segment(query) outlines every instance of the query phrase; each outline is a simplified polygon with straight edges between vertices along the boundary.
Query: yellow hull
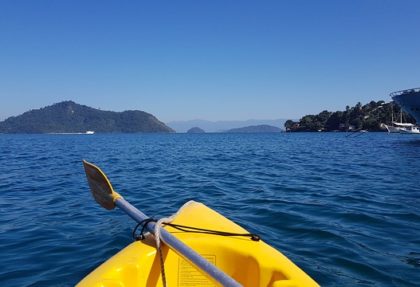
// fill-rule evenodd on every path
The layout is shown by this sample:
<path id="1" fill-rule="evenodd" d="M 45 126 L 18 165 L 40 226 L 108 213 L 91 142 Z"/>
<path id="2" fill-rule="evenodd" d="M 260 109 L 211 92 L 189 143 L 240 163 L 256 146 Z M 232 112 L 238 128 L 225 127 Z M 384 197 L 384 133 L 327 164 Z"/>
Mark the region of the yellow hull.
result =
<path id="1" fill-rule="evenodd" d="M 256 287 L 261 286 L 282 287 L 303 286 L 301 287 L 320 286 L 298 267 L 281 253 L 262 241 L 257 242 L 243 237 L 232 237 L 204 234 L 181 232 L 170 227 L 165 227 L 168 231 L 232 277 L 244 286 Z M 85 286 L 98 287 L 162 286 L 160 261 L 154 245 L 154 240 L 150 237 L 145 240 L 132 243 L 100 266 L 81 281 L 77 286 L 81 287 Z M 162 248 L 167 286 L 189 287 L 196 286 L 205 287 L 218 285 L 163 244 Z M 194 202 L 183 209 L 172 223 L 216 230 L 241 233 L 247 233 L 244 229 L 203 204 Z"/>

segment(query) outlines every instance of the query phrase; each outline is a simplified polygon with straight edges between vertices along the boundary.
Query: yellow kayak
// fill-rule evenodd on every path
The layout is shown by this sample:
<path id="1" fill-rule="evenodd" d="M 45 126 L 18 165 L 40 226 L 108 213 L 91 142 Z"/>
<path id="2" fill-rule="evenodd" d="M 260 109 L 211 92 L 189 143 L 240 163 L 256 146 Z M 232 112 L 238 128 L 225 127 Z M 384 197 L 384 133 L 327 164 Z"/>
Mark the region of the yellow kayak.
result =
<path id="1" fill-rule="evenodd" d="M 285 286 L 319 286 L 315 281 L 281 253 L 262 241 L 254 241 L 249 238 L 235 237 L 185 232 L 181 232 L 168 225 L 165 229 L 225 272 L 241 284 L 249 287 L 266 286 L 276 287 Z M 81 281 L 77 286 L 106 286 L 110 287 L 149 286 L 162 286 L 160 261 L 155 246 L 155 242 L 150 234 L 145 240 L 132 243 L 100 266 Z M 195 286 L 218 286 L 199 270 L 194 267 L 163 244 L 162 249 L 167 286 L 190 287 Z M 202 228 L 240 233 L 246 233 L 246 230 L 215 211 L 200 203 L 193 202 L 181 210 L 172 223 L 198 227 Z"/>
<path id="2" fill-rule="evenodd" d="M 235 287 L 246 286 L 252 287 L 265 286 L 271 287 L 300 286 L 304 287 L 319 286 L 316 282 L 281 253 L 265 243 L 256 236 L 249 233 L 241 227 L 205 205 L 192 201 L 184 205 L 174 216 L 156 221 L 152 220 L 132 205 L 114 190 L 109 180 L 100 168 L 83 160 L 86 175 L 94 199 L 103 207 L 108 210 L 118 207 L 137 222 L 143 228 L 141 240 L 132 243 L 100 266 L 81 281 L 77 286 L 101 287 L 162 286 L 194 287 L 221 286 Z"/>

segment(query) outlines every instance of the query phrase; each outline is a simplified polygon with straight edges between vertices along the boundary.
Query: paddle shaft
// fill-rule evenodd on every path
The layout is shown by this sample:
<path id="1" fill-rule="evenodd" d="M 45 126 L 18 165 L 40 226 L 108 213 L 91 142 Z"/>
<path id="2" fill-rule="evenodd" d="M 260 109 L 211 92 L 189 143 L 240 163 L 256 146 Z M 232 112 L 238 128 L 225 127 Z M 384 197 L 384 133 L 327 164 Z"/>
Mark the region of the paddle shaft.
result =
<path id="1" fill-rule="evenodd" d="M 179 255 L 187 260 L 203 271 L 207 274 L 212 278 L 224 286 L 233 287 L 239 287 L 243 285 L 241 285 L 222 271 L 205 259 L 192 249 L 186 245 L 164 229 L 162 227 L 160 236 L 161 240 Z M 137 222 L 141 222 L 148 218 L 145 214 L 140 211 L 123 198 L 117 198 L 114 204 L 124 211 L 132 218 Z M 151 222 L 146 225 L 146 229 L 154 235 L 155 222 Z"/>

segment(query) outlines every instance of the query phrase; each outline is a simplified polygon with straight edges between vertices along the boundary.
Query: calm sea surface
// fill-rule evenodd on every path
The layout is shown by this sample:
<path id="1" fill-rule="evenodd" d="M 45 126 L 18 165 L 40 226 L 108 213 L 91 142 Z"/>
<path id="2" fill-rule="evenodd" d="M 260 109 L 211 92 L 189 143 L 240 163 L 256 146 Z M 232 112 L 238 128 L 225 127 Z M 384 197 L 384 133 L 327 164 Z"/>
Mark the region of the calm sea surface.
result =
<path id="1" fill-rule="evenodd" d="M 135 224 L 121 211 L 105 211 L 95 203 L 89 192 L 81 161 L 86 159 L 100 165 L 109 176 L 115 188 L 146 214 L 157 217 L 172 214 L 185 202 L 191 199 L 203 202 L 253 232 L 260 234 L 264 240 L 280 250 L 324 286 L 420 286 L 420 136 L 389 135 L 382 133 L 355 134 L 333 133 L 309 133 L 305 134 L 187 134 L 37 135 L 0 135 L 0 286 L 72 286 L 105 260 L 131 242 L 131 231 Z"/>

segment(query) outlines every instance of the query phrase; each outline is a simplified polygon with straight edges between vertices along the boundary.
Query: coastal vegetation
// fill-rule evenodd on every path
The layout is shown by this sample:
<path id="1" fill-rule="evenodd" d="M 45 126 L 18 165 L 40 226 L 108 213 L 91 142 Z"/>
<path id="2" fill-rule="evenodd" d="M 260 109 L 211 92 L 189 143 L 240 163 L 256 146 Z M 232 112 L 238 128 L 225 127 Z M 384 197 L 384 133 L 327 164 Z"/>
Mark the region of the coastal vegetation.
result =
<path id="1" fill-rule="evenodd" d="M 15 117 L 11 117 L 0 123 L 0 133 L 76 133 L 89 131 L 93 131 L 102 133 L 113 132 L 133 133 L 140 132 L 173 132 L 173 130 L 160 121 L 154 116 L 146 112 L 135 110 L 120 112 L 105 111 L 78 104 L 72 101 L 65 101 L 39 109 L 29 111 Z"/>
<path id="2" fill-rule="evenodd" d="M 345 111 L 338 111 L 332 112 L 325 110 L 316 115 L 304 115 L 299 121 L 287 120 L 284 125 L 286 131 L 296 132 L 307 131 L 356 131 L 360 130 L 377 131 L 384 131 L 383 124 L 390 124 L 394 121 L 399 121 L 401 113 L 400 109 L 394 102 L 386 103 L 383 101 L 372 101 L 364 105 L 359 102 L 354 107 L 346 106 Z M 415 123 L 415 119 L 407 113 L 402 112 L 402 117 L 404 122 Z"/>

